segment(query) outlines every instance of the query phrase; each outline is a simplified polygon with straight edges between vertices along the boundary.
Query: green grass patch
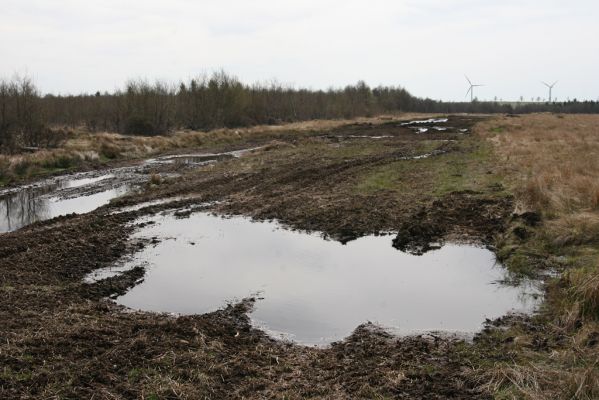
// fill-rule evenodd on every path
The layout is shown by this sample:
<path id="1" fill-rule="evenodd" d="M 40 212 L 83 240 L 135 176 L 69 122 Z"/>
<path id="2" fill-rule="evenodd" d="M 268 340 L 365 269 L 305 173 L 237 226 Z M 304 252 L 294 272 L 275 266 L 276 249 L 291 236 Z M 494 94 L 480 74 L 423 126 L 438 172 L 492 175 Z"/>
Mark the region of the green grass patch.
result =
<path id="1" fill-rule="evenodd" d="M 402 186 L 402 177 L 405 176 L 405 170 L 408 165 L 408 161 L 400 161 L 382 166 L 374 170 L 363 176 L 357 186 L 357 192 L 368 194 L 383 190 L 401 190 Z"/>
<path id="2" fill-rule="evenodd" d="M 505 260 L 504 265 L 513 276 L 515 279 L 520 278 L 527 277 L 531 278 L 534 277 L 537 271 L 535 267 L 535 263 L 527 256 L 518 252 L 517 252 Z"/>
<path id="3" fill-rule="evenodd" d="M 493 150 L 491 145 L 480 140 L 469 139 L 460 145 L 460 151 L 456 151 L 436 157 L 424 160 L 425 162 L 424 168 L 428 168 L 435 172 L 435 181 L 433 194 L 438 197 L 456 191 L 472 190 L 473 191 L 486 191 L 492 187 L 500 187 L 502 180 L 493 170 Z"/>
<path id="4" fill-rule="evenodd" d="M 475 137 L 467 137 L 457 142 L 453 148 L 445 154 L 436 155 L 426 158 L 406 160 L 401 160 L 373 168 L 360 176 L 356 184 L 356 190 L 360 193 L 369 194 L 382 190 L 394 191 L 398 193 L 409 191 L 424 193 L 439 198 L 451 192 L 468 190 L 492 193 L 496 195 L 507 195 L 501 184 L 503 178 L 494 171 L 493 165 L 494 157 L 491 145 Z M 417 144 L 413 151 L 414 155 L 431 153 L 441 145 L 438 141 L 425 141 Z"/>

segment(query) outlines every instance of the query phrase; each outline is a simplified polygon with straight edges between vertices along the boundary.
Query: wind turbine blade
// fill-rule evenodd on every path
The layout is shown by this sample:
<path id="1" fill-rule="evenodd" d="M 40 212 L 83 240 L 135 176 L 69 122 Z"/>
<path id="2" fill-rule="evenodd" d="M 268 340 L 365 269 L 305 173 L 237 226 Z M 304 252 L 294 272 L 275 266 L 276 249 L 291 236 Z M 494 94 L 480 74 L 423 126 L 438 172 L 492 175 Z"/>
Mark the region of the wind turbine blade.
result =
<path id="1" fill-rule="evenodd" d="M 472 86 L 471 86 L 466 93 L 465 97 L 467 97 L 470 92 L 471 92 L 472 88 Z"/>
<path id="2" fill-rule="evenodd" d="M 464 75 L 470 85 L 472 85 L 472 83 L 469 78 L 465 75 Z"/>
<path id="3" fill-rule="evenodd" d="M 543 81 L 540 82 L 542 83 L 546 86 L 549 87 L 551 86 Z"/>
<path id="4" fill-rule="evenodd" d="M 558 82 L 559 81 L 555 81 L 551 86 L 551 87 L 555 86 Z"/>

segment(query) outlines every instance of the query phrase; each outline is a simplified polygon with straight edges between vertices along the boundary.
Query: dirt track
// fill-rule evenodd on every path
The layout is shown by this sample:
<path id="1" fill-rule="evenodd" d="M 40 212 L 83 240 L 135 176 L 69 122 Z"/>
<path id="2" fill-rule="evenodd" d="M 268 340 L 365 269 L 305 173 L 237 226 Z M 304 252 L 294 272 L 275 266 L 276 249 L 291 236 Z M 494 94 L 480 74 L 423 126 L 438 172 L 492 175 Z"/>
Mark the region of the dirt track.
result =
<path id="1" fill-rule="evenodd" d="M 299 136 L 278 134 L 274 139 L 231 144 L 234 148 L 262 146 L 245 156 L 196 169 L 181 167 L 180 174 L 86 215 L 61 217 L 0 236 L 0 366 L 0 397 L 5 398 L 346 398 L 487 398 L 472 375 L 473 366 L 483 357 L 487 362 L 509 359 L 490 339 L 479 338 L 477 345 L 431 335 L 395 339 L 371 324 L 358 327 L 352 336 L 328 349 L 313 349 L 275 341 L 250 326 L 246 312 L 252 300 L 210 314 L 184 317 L 125 312 L 105 297 L 124 291 L 144 275 L 141 269 L 94 284 L 82 284 L 83 276 L 143 247 L 145 243 L 128 240 L 138 216 L 174 207 L 188 210 L 210 201 L 219 201 L 211 208 L 218 213 L 250 215 L 258 219 L 276 219 L 293 228 L 320 231 L 342 242 L 370 233 L 398 232 L 395 247 L 415 252 L 425 251 L 430 241 L 463 240 L 493 245 L 494 236 L 506 228 L 513 207 L 511 197 L 496 183 L 491 161 L 481 156 L 481 141 L 457 129 L 471 129 L 474 118 L 452 117 L 448 124 L 456 129 L 420 134 L 396 121 L 375 125 L 359 124 Z M 193 195 L 191 199 L 115 214 L 116 209 L 150 200 Z"/>

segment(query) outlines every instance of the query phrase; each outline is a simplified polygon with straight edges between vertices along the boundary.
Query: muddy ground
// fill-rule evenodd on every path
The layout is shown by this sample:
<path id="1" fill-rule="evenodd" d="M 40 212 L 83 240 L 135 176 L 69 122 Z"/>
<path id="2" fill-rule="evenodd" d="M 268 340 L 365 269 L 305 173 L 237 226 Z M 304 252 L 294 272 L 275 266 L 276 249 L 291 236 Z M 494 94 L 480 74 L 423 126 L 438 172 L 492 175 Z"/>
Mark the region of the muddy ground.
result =
<path id="1" fill-rule="evenodd" d="M 89 285 L 81 281 L 88 272 L 111 264 L 149 244 L 128 239 L 138 217 L 178 207 L 182 216 L 207 206 L 217 213 L 249 215 L 257 219 L 276 219 L 294 229 L 319 231 L 336 240 L 347 241 L 366 234 L 394 233 L 394 247 L 420 254 L 443 240 L 469 241 L 489 245 L 512 224 L 513 201 L 494 169 L 488 145 L 470 132 L 480 117 L 451 116 L 444 125 L 450 129 L 420 133 L 406 121 L 390 121 L 380 124 L 354 124 L 323 131 L 278 133 L 230 143 L 219 149 L 185 149 L 198 152 L 260 147 L 239 158 L 229 158 L 201 167 L 173 164 L 157 166 L 147 174 L 164 174 L 165 178 L 141 185 L 141 190 L 86 215 L 71 215 L 33 224 L 18 231 L 0 235 L 0 398 L 95 398 L 194 399 L 249 398 L 404 398 L 451 399 L 492 398 L 481 386 L 483 366 L 510 359 L 513 355 L 492 324 L 472 342 L 430 334 L 399 339 L 370 324 L 359 326 L 350 337 L 323 350 L 276 341 L 250 326 L 246 312 L 252 307 L 252 299 L 206 315 L 180 316 L 131 312 L 116 305 L 108 297 L 123 292 L 144 276 L 142 268 Z M 127 212 L 113 213 L 125 206 L 183 195 L 183 200 Z M 530 330 L 538 329 L 531 321 L 513 319 Z"/>

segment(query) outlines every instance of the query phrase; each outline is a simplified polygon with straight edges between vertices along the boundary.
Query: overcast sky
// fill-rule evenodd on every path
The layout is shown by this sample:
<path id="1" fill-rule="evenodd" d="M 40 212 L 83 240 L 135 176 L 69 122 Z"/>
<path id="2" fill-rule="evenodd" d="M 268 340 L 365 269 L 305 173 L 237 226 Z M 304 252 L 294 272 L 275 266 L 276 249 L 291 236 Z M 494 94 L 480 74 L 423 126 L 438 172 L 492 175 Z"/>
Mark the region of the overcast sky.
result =
<path id="1" fill-rule="evenodd" d="M 322 88 L 342 86 L 362 79 L 370 85 L 401 85 L 417 96 L 448 100 L 464 100 L 467 87 L 465 73 L 476 83 L 486 84 L 475 92 L 482 99 L 547 97 L 547 91 L 539 81 L 558 81 L 553 94 L 559 99 L 574 98 L 599 99 L 599 0 L 500 0 L 396 0 L 392 1 L 314 0 L 291 1 L 275 0 L 139 0 L 86 0 L 0 0 L 0 77 L 10 77 L 14 72 L 31 74 L 43 92 L 72 93 L 113 90 L 131 78 L 165 79 L 174 81 L 222 68 L 248 83 L 273 79 L 299 87 Z"/>

